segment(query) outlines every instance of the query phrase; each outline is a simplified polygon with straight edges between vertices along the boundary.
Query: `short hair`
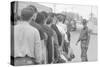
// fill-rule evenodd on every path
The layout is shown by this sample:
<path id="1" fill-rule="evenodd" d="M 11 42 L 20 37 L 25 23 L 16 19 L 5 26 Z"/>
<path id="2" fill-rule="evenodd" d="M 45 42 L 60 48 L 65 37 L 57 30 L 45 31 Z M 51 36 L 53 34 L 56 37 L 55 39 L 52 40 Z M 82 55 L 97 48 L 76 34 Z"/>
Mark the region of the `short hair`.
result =
<path id="1" fill-rule="evenodd" d="M 51 24 L 53 21 L 54 20 L 50 17 L 49 17 L 46 22 L 46 24 Z"/>
<path id="2" fill-rule="evenodd" d="M 43 13 L 38 13 L 36 18 L 35 22 L 39 24 L 44 24 L 45 16 Z"/>
<path id="3" fill-rule="evenodd" d="M 66 17 L 62 14 L 57 14 L 57 17 L 58 21 L 63 22 L 64 22 L 65 18 Z"/>
<path id="4" fill-rule="evenodd" d="M 44 11 L 40 12 L 44 15 L 45 19 L 48 17 L 48 13 Z"/>
<path id="5" fill-rule="evenodd" d="M 38 12 L 37 8 L 33 5 L 31 5 L 27 6 L 32 8 L 34 12 Z"/>
<path id="6" fill-rule="evenodd" d="M 23 8 L 21 12 L 21 19 L 25 21 L 31 20 L 29 19 L 33 16 L 34 12 L 32 8 L 28 7 L 24 8 Z"/>
<path id="7" fill-rule="evenodd" d="M 49 13 L 49 16 L 52 17 L 56 16 L 56 14 L 54 13 Z"/>
<path id="8" fill-rule="evenodd" d="M 82 22 L 83 25 L 86 25 L 87 24 L 87 20 L 85 19 L 83 19 Z"/>

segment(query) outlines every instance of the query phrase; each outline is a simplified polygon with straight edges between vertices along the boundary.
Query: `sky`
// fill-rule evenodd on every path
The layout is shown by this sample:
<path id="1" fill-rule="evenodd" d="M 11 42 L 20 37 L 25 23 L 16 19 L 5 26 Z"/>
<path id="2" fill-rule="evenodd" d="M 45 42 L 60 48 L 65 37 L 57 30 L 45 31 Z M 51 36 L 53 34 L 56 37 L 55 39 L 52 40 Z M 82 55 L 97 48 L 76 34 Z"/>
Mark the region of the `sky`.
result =
<path id="1" fill-rule="evenodd" d="M 88 19 L 91 12 L 91 8 L 92 8 L 92 12 L 96 18 L 97 16 L 98 18 L 98 11 L 97 6 L 92 6 L 88 5 L 90 6 L 86 5 L 73 5 L 65 4 L 67 5 L 63 4 L 59 4 L 49 3 L 40 3 L 38 4 L 44 5 L 53 9 L 53 12 L 58 13 L 63 12 L 61 11 L 73 12 L 77 13 L 83 17 L 84 18 Z"/>

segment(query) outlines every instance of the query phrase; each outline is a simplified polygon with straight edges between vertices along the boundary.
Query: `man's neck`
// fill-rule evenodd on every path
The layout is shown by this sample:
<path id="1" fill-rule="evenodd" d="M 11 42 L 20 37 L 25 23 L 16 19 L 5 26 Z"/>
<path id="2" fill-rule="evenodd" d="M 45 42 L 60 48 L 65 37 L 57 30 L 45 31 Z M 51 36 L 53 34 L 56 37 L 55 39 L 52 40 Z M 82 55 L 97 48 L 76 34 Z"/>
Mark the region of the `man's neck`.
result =
<path id="1" fill-rule="evenodd" d="M 27 21 L 22 21 L 18 22 L 18 24 L 29 24 L 31 22 Z"/>

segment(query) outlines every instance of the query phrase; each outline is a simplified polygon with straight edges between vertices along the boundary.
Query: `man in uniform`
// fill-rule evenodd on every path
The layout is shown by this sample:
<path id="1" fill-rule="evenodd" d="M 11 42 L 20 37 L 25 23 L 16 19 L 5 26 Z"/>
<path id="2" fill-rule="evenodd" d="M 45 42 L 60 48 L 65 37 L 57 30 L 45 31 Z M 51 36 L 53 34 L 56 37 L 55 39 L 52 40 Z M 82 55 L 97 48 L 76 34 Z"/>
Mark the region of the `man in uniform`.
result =
<path id="1" fill-rule="evenodd" d="M 35 21 L 41 26 L 43 30 L 46 34 L 47 36 L 46 41 L 45 39 L 46 44 L 45 47 L 46 45 L 47 55 L 47 63 L 50 64 L 52 63 L 53 59 L 53 45 L 52 41 L 53 33 L 52 29 L 46 25 L 46 19 L 47 21 L 46 13 L 42 12 L 41 12 L 37 14 L 37 17 Z"/>
<path id="2" fill-rule="evenodd" d="M 82 22 L 83 25 L 83 29 L 81 31 L 80 36 L 76 44 L 77 45 L 80 40 L 81 44 L 81 59 L 84 63 L 84 61 L 88 61 L 87 54 L 88 47 L 89 43 L 90 37 L 89 31 L 87 25 L 87 20 L 85 19 L 84 18 Z"/>

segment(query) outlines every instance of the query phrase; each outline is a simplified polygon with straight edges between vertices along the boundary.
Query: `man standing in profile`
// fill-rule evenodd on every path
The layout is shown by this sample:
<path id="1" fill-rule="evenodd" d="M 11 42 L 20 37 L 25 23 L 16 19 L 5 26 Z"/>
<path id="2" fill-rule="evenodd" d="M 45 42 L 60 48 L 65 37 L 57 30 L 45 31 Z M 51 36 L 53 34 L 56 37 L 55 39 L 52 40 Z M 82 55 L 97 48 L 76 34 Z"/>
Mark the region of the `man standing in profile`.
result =
<path id="1" fill-rule="evenodd" d="M 42 53 L 41 55 L 42 52 L 40 51 L 42 50 L 41 46 L 40 35 L 38 30 L 34 27 L 30 25 L 30 23 L 32 20 L 33 19 L 36 17 L 35 10 L 34 10 L 30 7 L 26 7 L 28 8 L 23 8 L 21 12 L 21 22 L 20 20 L 19 24 L 17 24 L 14 28 L 14 56 L 13 56 L 15 60 L 14 63 L 15 61 L 15 65 L 24 65 L 33 64 L 37 64 L 35 63 L 40 64 L 41 62 L 42 57 L 41 59 L 42 55 L 41 57 Z M 36 9 L 35 6 L 34 8 Z"/>

